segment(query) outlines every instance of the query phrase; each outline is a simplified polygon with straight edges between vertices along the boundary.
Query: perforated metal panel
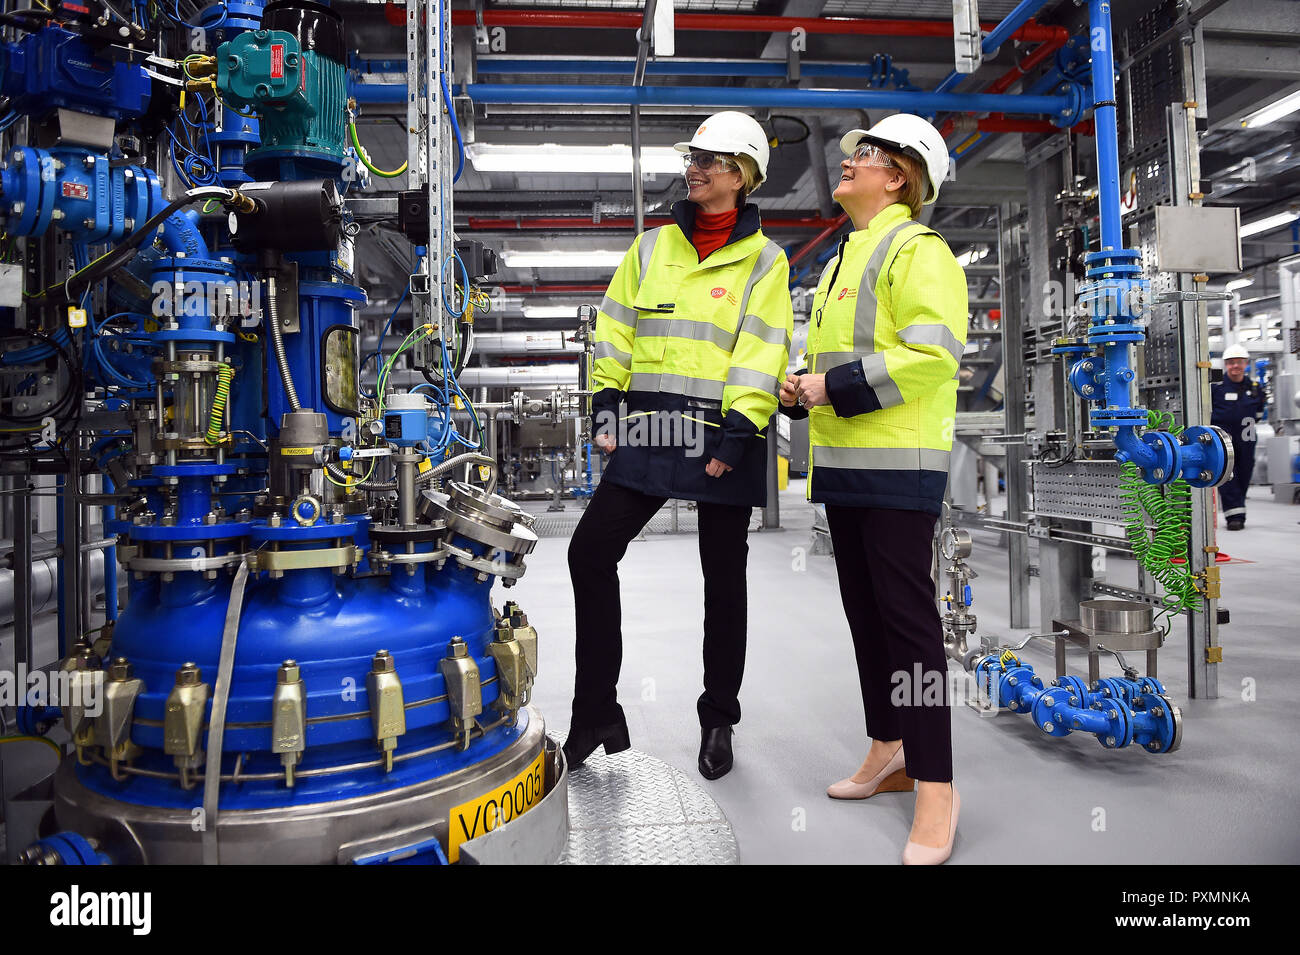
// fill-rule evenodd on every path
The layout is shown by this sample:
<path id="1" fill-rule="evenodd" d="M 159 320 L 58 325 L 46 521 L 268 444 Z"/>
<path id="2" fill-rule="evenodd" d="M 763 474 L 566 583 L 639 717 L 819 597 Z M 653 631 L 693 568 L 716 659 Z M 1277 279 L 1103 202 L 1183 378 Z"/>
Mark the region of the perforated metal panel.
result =
<path id="1" fill-rule="evenodd" d="M 739 860 L 738 846 L 729 822 L 712 797 L 686 775 L 659 760 L 632 749 L 609 757 L 599 751 L 569 775 L 570 837 L 560 863 L 564 864 L 736 864 Z"/>
<path id="2" fill-rule="evenodd" d="M 1035 464 L 1032 469 L 1033 511 L 1037 516 L 1098 521 L 1120 524 L 1124 522 L 1119 493 L 1120 466 L 1114 461 L 1078 461 L 1057 467 Z"/>

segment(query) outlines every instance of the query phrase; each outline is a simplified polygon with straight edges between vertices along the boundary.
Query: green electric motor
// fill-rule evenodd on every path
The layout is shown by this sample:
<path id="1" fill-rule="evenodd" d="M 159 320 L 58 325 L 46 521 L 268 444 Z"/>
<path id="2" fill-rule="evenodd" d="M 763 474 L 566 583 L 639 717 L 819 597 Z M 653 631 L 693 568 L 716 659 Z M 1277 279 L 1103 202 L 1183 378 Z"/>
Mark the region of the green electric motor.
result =
<path id="1" fill-rule="evenodd" d="M 246 32 L 217 48 L 217 85 L 225 102 L 236 109 L 255 111 L 259 117 L 262 145 L 248 154 L 245 166 L 256 179 L 297 179 L 304 175 L 338 175 L 343 165 L 347 120 L 347 86 L 342 19 L 332 9 L 306 0 L 280 0 L 265 7 L 263 29 Z"/>

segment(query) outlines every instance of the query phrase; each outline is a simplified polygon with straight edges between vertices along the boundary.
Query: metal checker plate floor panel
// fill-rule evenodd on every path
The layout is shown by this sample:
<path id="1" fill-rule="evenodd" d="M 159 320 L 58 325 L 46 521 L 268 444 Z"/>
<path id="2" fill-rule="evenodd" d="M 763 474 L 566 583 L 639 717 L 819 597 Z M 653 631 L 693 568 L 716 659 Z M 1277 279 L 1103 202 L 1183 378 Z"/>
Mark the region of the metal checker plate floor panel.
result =
<path id="1" fill-rule="evenodd" d="M 570 836 L 560 864 L 581 865 L 616 864 L 738 864 L 738 847 L 732 827 L 712 797 L 682 773 L 659 760 L 633 749 L 607 757 L 600 750 L 569 776 Z"/>

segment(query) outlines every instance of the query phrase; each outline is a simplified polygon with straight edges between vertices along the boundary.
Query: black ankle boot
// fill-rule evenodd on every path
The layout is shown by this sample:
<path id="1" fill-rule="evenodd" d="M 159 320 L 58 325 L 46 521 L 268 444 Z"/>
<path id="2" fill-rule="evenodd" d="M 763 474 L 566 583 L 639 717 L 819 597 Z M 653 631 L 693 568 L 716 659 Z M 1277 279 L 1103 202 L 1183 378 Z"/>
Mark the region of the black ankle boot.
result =
<path id="1" fill-rule="evenodd" d="M 605 754 L 611 755 L 630 748 L 630 740 L 625 720 L 597 727 L 589 727 L 576 723 L 571 724 L 569 734 L 563 746 L 566 762 L 570 770 L 580 766 L 595 750 L 599 746 L 603 745 Z"/>
<path id="2" fill-rule="evenodd" d="M 733 755 L 731 741 L 733 730 L 729 725 L 702 729 L 702 739 L 698 762 L 699 771 L 706 778 L 712 780 L 722 777 L 731 770 L 733 763 Z"/>

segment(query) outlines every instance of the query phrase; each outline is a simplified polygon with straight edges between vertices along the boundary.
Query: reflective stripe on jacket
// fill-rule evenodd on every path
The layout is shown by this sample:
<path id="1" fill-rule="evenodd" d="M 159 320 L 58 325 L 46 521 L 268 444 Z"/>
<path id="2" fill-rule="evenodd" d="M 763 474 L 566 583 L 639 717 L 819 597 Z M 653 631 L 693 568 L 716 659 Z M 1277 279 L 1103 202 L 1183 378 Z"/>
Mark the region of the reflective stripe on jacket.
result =
<path id="1" fill-rule="evenodd" d="M 610 460 L 604 479 L 660 496 L 725 503 L 763 503 L 766 478 L 766 430 L 787 365 L 793 318 L 785 253 L 761 233 L 757 206 L 745 205 L 729 242 L 701 262 L 688 236 L 694 220 L 695 205 L 682 201 L 672 208 L 678 223 L 650 230 L 636 238 L 612 279 L 597 316 L 592 383 L 596 427 L 625 399 L 629 418 L 645 415 L 679 415 L 705 429 L 702 446 L 682 449 L 637 443 L 632 431 Z M 713 456 L 734 468 L 721 478 L 709 478 L 703 470 Z"/>
<path id="2" fill-rule="evenodd" d="M 843 505 L 916 510 L 938 514 L 945 490 L 955 422 L 958 366 L 966 343 L 968 319 L 967 288 L 964 272 L 939 234 L 909 219 L 905 205 L 893 204 L 878 214 L 866 229 L 853 232 L 842 241 L 838 256 L 827 267 L 813 299 L 807 349 L 809 373 L 825 373 L 829 404 L 810 408 L 809 500 Z"/>

